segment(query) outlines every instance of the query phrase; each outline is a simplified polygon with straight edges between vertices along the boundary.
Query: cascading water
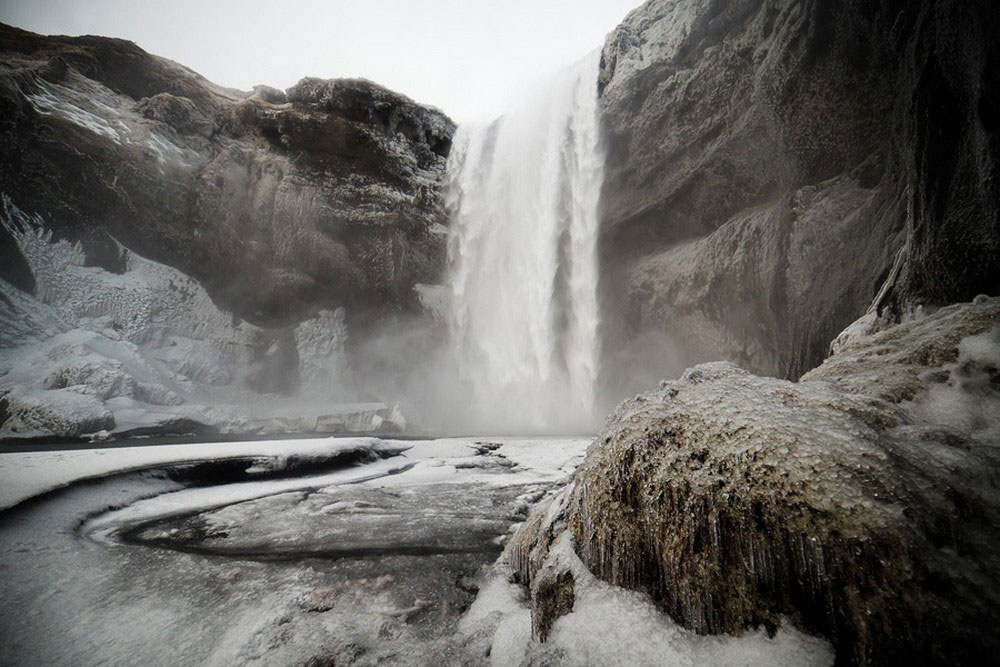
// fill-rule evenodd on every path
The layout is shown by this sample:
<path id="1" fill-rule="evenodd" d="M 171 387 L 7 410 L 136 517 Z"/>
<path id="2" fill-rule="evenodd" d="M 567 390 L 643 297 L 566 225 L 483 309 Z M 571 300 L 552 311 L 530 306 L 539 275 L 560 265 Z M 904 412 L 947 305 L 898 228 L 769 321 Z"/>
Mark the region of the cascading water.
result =
<path id="1" fill-rule="evenodd" d="M 561 73 L 523 107 L 486 126 L 460 126 L 449 159 L 449 205 L 453 215 L 449 251 L 453 300 L 451 334 L 463 378 L 472 389 L 476 424 L 499 429 L 571 430 L 592 426 L 599 357 L 597 289 L 597 208 L 603 176 L 604 157 L 598 124 L 597 91 L 599 51 Z"/>

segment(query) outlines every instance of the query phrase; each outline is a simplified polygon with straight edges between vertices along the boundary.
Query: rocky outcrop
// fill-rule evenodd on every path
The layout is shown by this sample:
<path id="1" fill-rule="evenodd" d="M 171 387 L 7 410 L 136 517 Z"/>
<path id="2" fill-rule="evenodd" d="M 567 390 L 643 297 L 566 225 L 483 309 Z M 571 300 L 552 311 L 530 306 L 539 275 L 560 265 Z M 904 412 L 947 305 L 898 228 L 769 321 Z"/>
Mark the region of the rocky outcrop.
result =
<path id="1" fill-rule="evenodd" d="M 454 125 L 445 115 L 366 81 L 305 79 L 285 93 L 260 86 L 252 95 L 215 86 L 184 67 L 144 52 L 128 41 L 94 37 L 45 37 L 0 25 L 0 139 L 6 156 L 0 168 L 0 187 L 22 211 L 39 215 L 56 237 L 81 242 L 89 264 L 118 272 L 124 269 L 118 244 L 197 279 L 220 307 L 259 326 L 290 326 L 324 308 L 348 307 L 349 316 L 364 320 L 419 307 L 413 284 L 437 282 L 444 267 L 444 215 L 438 195 Z M 15 285 L 30 287 L 30 277 L 4 241 L 5 261 L 0 277 Z"/>
<path id="2" fill-rule="evenodd" d="M 695 362 L 723 358 L 761 373 L 794 379 L 822 361 L 835 334 L 867 310 L 882 286 L 889 287 L 876 305 L 879 314 L 894 320 L 918 304 L 938 306 L 1000 292 L 1000 114 L 998 71 L 1000 10 L 988 1 L 905 0 L 888 4 L 845 0 L 651 0 L 628 16 L 605 42 L 599 86 L 609 154 L 603 193 L 602 281 L 611 385 L 646 386 Z"/>
<path id="3" fill-rule="evenodd" d="M 758 377 L 722 361 L 691 367 L 682 378 L 622 404 L 591 446 L 570 490 L 531 516 L 507 550 L 519 580 L 539 589 L 539 579 L 559 581 L 549 555 L 550 546 L 568 530 L 582 561 L 598 578 L 650 594 L 676 621 L 700 633 L 738 633 L 749 627 L 776 628 L 784 619 L 832 641 L 840 664 L 987 664 L 1000 648 L 993 629 L 1000 618 L 1000 564 L 995 549 L 1000 539 L 1000 507 L 995 494 L 1000 469 L 1000 300 L 982 297 L 846 342 L 838 353 L 797 382 Z"/>
<path id="4" fill-rule="evenodd" d="M 179 65 L 147 53 L 126 41 L 95 37 L 43 37 L 0 24 L 0 136 L 5 158 L 0 165 L 0 396 L 9 406 L 0 418 L 0 437 L 76 437 L 99 430 L 128 435 L 211 429 L 226 432 L 337 431 L 397 430 L 405 419 L 352 380 L 347 330 L 356 341 L 403 316 L 425 318 L 415 285 L 438 283 L 444 269 L 447 219 L 440 199 L 444 169 L 454 125 L 445 115 L 367 81 L 304 79 L 285 92 L 258 85 L 252 94 L 221 88 Z M 48 398 L 55 402 L 49 412 L 34 409 Z M 65 419 L 58 418 L 59 406 L 72 408 Z M 364 396 L 367 403 L 337 405 Z"/>

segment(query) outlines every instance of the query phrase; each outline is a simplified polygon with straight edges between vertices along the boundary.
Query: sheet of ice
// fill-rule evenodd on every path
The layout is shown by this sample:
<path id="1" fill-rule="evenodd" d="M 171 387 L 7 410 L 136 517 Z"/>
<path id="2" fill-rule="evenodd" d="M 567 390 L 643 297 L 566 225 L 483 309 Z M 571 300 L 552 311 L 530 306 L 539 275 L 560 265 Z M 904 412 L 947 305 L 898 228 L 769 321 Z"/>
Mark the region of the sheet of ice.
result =
<path id="1" fill-rule="evenodd" d="M 375 477 L 368 483 L 377 486 L 400 486 L 437 482 L 462 483 L 525 484 L 556 481 L 569 475 L 582 457 L 590 440 L 583 439 L 506 438 L 495 442 L 501 446 L 493 452 L 502 454 L 517 464 L 516 468 L 490 474 L 481 468 L 469 465 L 477 456 L 477 439 L 448 439 L 408 441 L 373 438 L 318 438 L 310 439 L 272 440 L 64 450 L 60 451 L 0 453 L 0 509 L 10 507 L 28 498 L 82 479 L 97 477 L 112 473 L 196 460 L 250 457 L 286 457 L 290 455 L 327 455 L 361 446 L 377 451 L 394 452 L 406 448 L 402 454 L 385 463 L 384 469 L 370 465 L 356 469 L 368 471 L 350 479 L 334 472 L 329 481 L 322 477 L 311 478 L 307 485 L 317 487 L 348 481 L 358 483 L 369 477 Z M 246 497 L 255 497 L 280 492 L 276 482 L 253 482 Z M 301 480 L 290 480 L 292 489 L 303 487 Z M 242 485 L 226 485 L 233 492 Z M 406 471 L 389 476 L 388 472 Z"/>
<path id="2" fill-rule="evenodd" d="M 465 483 L 511 485 L 539 483 L 550 484 L 567 478 L 582 460 L 590 441 L 586 438 L 503 438 L 442 439 L 422 442 L 402 455 L 416 463 L 401 474 L 372 480 L 369 485 L 380 487 L 398 487 L 419 484 L 442 483 Z M 487 456 L 479 455 L 479 447 L 494 447 Z"/>
<path id="3" fill-rule="evenodd" d="M 197 512 L 269 496 L 318 489 L 332 492 L 335 487 L 350 484 L 365 484 L 377 488 L 403 487 L 441 483 L 460 484 L 490 484 L 508 486 L 551 483 L 568 478 L 581 458 L 589 441 L 582 439 L 548 439 L 544 441 L 528 438 L 491 443 L 496 449 L 488 450 L 474 441 L 455 439 L 416 441 L 385 441 L 377 439 L 346 440 L 343 449 L 362 444 L 376 451 L 393 452 L 404 449 L 399 455 L 384 460 L 322 474 L 287 479 L 254 481 L 216 486 L 187 488 L 136 502 L 120 510 L 110 512 L 94 519 L 82 531 L 97 538 L 124 525 L 139 523 L 152 518 Z M 296 449 L 294 441 L 286 441 L 282 449 L 266 448 L 266 456 L 286 457 L 290 454 L 329 453 L 320 449 Z M 525 465 L 491 464 L 492 460 L 505 461 L 505 452 L 520 456 Z M 552 453 L 537 451 L 550 448 Z"/>
<path id="4" fill-rule="evenodd" d="M 480 445 L 473 438 L 429 441 L 388 441 L 385 446 L 412 447 L 400 455 L 322 475 L 185 488 L 176 481 L 139 472 L 69 488 L 60 494 L 6 513 L 0 529 L 0 594 L 9 603 L 0 614 L 0 644 L 17 664 L 192 664 L 303 665 L 315 658 L 327 664 L 479 664 L 488 644 L 453 635 L 461 609 L 473 599 L 470 591 L 454 583 L 488 566 L 497 552 L 487 541 L 502 536 L 517 513 L 521 492 L 541 493 L 546 484 L 518 486 L 530 477 L 496 453 L 529 449 L 530 439 Z M 140 456 L 160 450 L 181 461 L 194 457 L 215 458 L 226 448 L 238 455 L 265 454 L 259 465 L 281 464 L 282 455 L 305 447 L 306 441 L 136 448 Z M 374 489 L 354 481 L 427 462 L 452 471 L 449 483 Z M 98 468 L 115 470 L 123 465 L 121 449 L 32 455 L 38 469 L 57 460 L 106 458 Z M 523 642 L 527 615 L 505 619 L 501 633 Z M 483 486 L 472 481 L 479 475 L 507 479 L 513 487 Z M 8 462 L 29 456 L 17 453 L 0 459 L 9 473 Z M 191 515 L 192 507 L 222 505 Z"/>
<path id="5" fill-rule="evenodd" d="M 337 452 L 361 446 L 377 450 L 393 451 L 410 444 L 402 441 L 386 441 L 376 438 L 317 438 L 313 439 L 271 440 L 213 443 L 205 443 L 67 450 L 43 452 L 20 452 L 0 453 L 0 510 L 10 507 L 31 497 L 82 479 L 104 476 L 112 473 L 196 460 L 253 457 L 278 457 L 292 455 L 331 455 Z"/>
<path id="6" fill-rule="evenodd" d="M 138 501 L 124 508 L 103 514 L 88 521 L 81 529 L 82 533 L 96 539 L 101 539 L 125 525 L 132 525 L 154 518 L 160 518 L 232 505 L 259 498 L 314 489 L 323 487 L 358 483 L 394 474 L 407 468 L 411 463 L 398 457 L 318 475 L 277 480 L 244 482 L 217 486 L 186 488 Z"/>

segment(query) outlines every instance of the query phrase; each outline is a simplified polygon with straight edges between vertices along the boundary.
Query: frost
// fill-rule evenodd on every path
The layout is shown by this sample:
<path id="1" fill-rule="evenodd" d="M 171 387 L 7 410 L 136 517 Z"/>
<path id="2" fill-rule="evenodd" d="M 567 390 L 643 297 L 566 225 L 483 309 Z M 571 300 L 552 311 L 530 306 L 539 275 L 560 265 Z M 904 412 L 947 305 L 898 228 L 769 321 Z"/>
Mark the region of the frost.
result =
<path id="1" fill-rule="evenodd" d="M 349 381 L 349 370 L 344 348 L 347 338 L 347 329 L 344 308 L 339 308 L 333 311 L 322 310 L 313 318 L 300 323 L 295 330 L 295 340 L 299 358 L 301 383 L 303 390 L 315 396 L 326 396 L 330 398 L 343 400 L 346 396 L 342 390 Z"/>
<path id="2" fill-rule="evenodd" d="M 469 635 L 484 626 L 493 628 L 490 660 L 492 665 L 548 664 L 586 664 L 628 667 L 632 665 L 661 665 L 668 667 L 712 665 L 796 667 L 831 665 L 835 659 L 828 643 L 790 628 L 783 628 L 771 639 L 762 630 L 737 637 L 702 637 L 677 625 L 647 596 L 602 582 L 591 574 L 573 551 L 571 535 L 563 532 L 549 550 L 544 566 L 556 572 L 572 572 L 574 599 L 571 611 L 555 620 L 546 643 L 531 641 L 531 601 L 524 596 L 523 588 L 507 581 L 507 570 L 500 565 L 492 572 L 473 605 L 462 619 L 461 630 Z"/>
<path id="3" fill-rule="evenodd" d="M 27 437 L 41 434 L 62 437 L 75 437 L 115 427 L 115 422 L 111 412 L 98 400 L 69 388 L 49 391 L 34 391 L 15 386 L 0 397 L 0 414 L 2 418 L 0 425 L 0 438 Z"/>
<path id="4" fill-rule="evenodd" d="M 958 360 L 941 369 L 924 373 L 920 378 L 929 385 L 926 392 L 918 395 L 912 402 L 912 412 L 917 419 L 928 424 L 941 425 L 962 433 L 966 433 L 985 443 L 1000 444 L 1000 360 L 1000 325 L 990 331 L 964 338 L 958 345 Z"/>
<path id="5" fill-rule="evenodd" d="M 78 94 L 70 88 L 36 79 L 37 91 L 24 96 L 41 115 L 58 117 L 96 134 L 106 137 L 119 144 L 126 142 L 127 128 L 122 122 L 114 120 L 122 115 L 109 106 L 93 102 L 98 105 L 102 115 L 98 115 L 84 108 L 87 104 L 82 101 L 77 101 Z"/>

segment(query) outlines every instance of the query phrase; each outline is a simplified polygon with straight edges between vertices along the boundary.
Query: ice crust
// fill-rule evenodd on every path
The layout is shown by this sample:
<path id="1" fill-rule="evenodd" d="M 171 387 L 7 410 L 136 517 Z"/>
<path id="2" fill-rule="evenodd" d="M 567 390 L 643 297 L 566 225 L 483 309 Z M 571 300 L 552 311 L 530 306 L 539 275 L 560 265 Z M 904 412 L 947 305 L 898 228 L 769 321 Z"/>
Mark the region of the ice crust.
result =
<path id="1" fill-rule="evenodd" d="M 533 439 L 398 441 L 369 438 L 346 438 L 176 445 L 0 454 L 0 492 L 7 506 L 14 488 L 21 499 L 61 486 L 58 492 L 6 511 L 0 524 L 0 563 L 6 611 L 0 613 L 0 638 L 7 658 L 18 663 L 75 664 L 98 663 L 304 665 L 312 658 L 367 664 L 482 664 L 485 635 L 458 636 L 453 633 L 460 611 L 446 600 L 471 599 L 471 593 L 456 593 L 454 568 L 473 581 L 478 567 L 465 568 L 466 561 L 488 564 L 496 550 L 467 559 L 463 554 L 360 556 L 336 560 L 295 556 L 299 549 L 336 549 L 344 544 L 393 545 L 393 534 L 409 545 L 425 545 L 430 537 L 461 546 L 478 530 L 501 538 L 529 503 L 566 479 L 588 444 L 583 439 Z M 394 454 L 388 458 L 326 472 L 208 485 L 185 485 L 161 474 L 166 465 L 217 464 L 235 456 L 255 474 L 267 475 L 301 460 L 327 457 L 358 448 Z M 211 558 L 156 546 L 177 538 L 177 528 L 203 534 L 201 545 L 220 551 Z M 270 549 L 289 556 L 277 563 L 238 553 L 226 554 L 228 548 Z M 139 534 L 142 545 L 124 540 L 123 533 L 151 521 Z M 66 485 L 86 477 L 89 483 Z"/>
<path id="2" fill-rule="evenodd" d="M 326 437 L 290 440 L 270 440 L 121 447 L 106 449 L 71 449 L 47 452 L 22 452 L 0 453 L 0 510 L 4 510 L 30 498 L 81 480 L 97 478 L 133 470 L 138 470 L 202 459 L 215 460 L 237 458 L 264 457 L 273 470 L 290 456 L 305 457 L 331 456 L 351 449 L 368 448 L 375 455 L 395 454 L 412 446 L 400 441 L 385 441 L 378 438 L 332 438 Z"/>
<path id="3" fill-rule="evenodd" d="M 560 610 L 542 604 L 568 566 L 553 549 L 567 533 L 589 571 L 607 582 L 647 594 L 676 621 L 699 634 L 739 633 L 751 628 L 797 627 L 829 638 L 842 661 L 860 664 L 911 662 L 982 662 L 999 648 L 991 629 L 1000 618 L 1000 570 L 995 556 L 1000 516 L 995 490 L 1000 473 L 1000 364 L 1000 298 L 985 298 L 914 315 L 904 323 L 845 339 L 837 353 L 797 383 L 756 376 L 724 362 L 691 367 L 680 379 L 621 404 L 590 448 L 573 484 L 529 517 L 509 546 L 507 558 L 517 579 L 531 588 L 533 613 L 547 626 L 558 627 Z"/>
<path id="4" fill-rule="evenodd" d="M 531 622 L 529 606 L 517 586 L 506 582 L 506 574 L 499 571 L 485 588 L 489 595 L 476 603 L 469 613 L 483 615 L 480 606 L 488 606 L 502 617 L 491 649 L 491 665 L 533 664 L 630 666 L 637 665 L 661 665 L 665 667 L 727 666 L 798 667 L 833 665 L 834 657 L 828 642 L 785 627 L 770 639 L 763 630 L 736 637 L 705 637 L 679 626 L 646 595 L 608 584 L 596 578 L 581 562 L 573 549 L 571 536 L 564 532 L 551 547 L 549 564 L 574 572 L 576 601 L 571 612 L 557 620 L 545 644 L 531 642 Z M 505 623 L 515 627 L 503 632 Z"/>
<path id="5" fill-rule="evenodd" d="M 583 456 L 588 440 L 561 438 L 452 439 L 413 441 L 349 438 L 180 445 L 0 454 L 0 507 L 81 478 L 108 477 L 101 482 L 69 487 L 43 501 L 22 505 L 12 513 L 32 520 L 0 523 L 0 562 L 6 568 L 5 599 L 15 603 L 43 589 L 31 615 L 5 616 L 3 638 L 19 637 L 6 646 L 13 657 L 53 662 L 147 660 L 205 664 L 303 665 L 313 656 L 358 664 L 621 665 L 825 665 L 833 659 L 827 643 L 784 628 L 771 640 L 761 631 L 736 638 L 700 637 L 677 626 L 646 596 L 616 588 L 589 575 L 565 538 L 551 549 L 551 557 L 573 569 L 577 579 L 577 600 L 572 612 L 557 621 L 547 643 L 532 640 L 530 599 L 501 562 L 482 575 L 468 577 L 479 590 L 471 607 L 453 625 L 436 620 L 449 611 L 442 601 L 419 592 L 429 584 L 452 589 L 454 581 L 433 579 L 444 555 L 432 557 L 425 571 L 419 559 L 338 561 L 292 560 L 278 565 L 225 555 L 228 547 L 268 545 L 279 553 L 315 543 L 335 549 L 341 542 L 380 544 L 388 539 L 392 513 L 411 505 L 420 511 L 400 536 L 419 544 L 430 527 L 438 526 L 439 540 L 463 540 L 446 532 L 460 520 L 462 531 L 496 529 L 498 514 L 522 515 L 529 505 L 564 485 Z M 317 475 L 191 488 L 152 473 L 165 465 L 257 457 L 256 469 L 270 473 L 293 461 L 360 447 L 392 454 L 389 458 Z M 202 533 L 204 545 L 221 550 L 212 558 L 120 542 L 123 532 L 146 525 L 140 536 L 152 544 L 178 539 L 178 529 Z M 185 640 L 159 646 L 151 638 L 181 631 Z M 507 499 L 489 515 L 479 513 L 491 497 Z M 44 639 L 17 630 L 26 626 L 45 629 Z M 101 600 L 102 615 L 82 613 Z M 408 575 L 380 574 L 387 565 Z"/>

